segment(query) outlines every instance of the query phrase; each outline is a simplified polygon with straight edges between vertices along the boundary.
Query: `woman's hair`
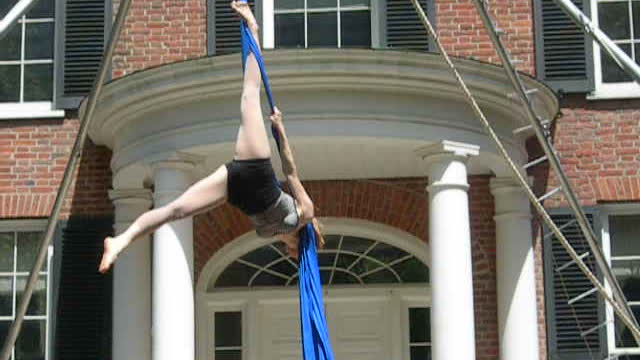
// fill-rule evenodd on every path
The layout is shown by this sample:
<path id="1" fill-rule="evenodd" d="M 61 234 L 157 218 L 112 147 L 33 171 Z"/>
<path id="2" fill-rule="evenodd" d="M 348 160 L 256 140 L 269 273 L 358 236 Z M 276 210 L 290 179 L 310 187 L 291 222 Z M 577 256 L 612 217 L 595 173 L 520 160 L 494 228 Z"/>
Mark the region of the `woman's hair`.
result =
<path id="1" fill-rule="evenodd" d="M 318 242 L 318 248 L 321 249 L 323 248 L 325 244 L 325 240 L 322 234 L 322 231 L 323 227 L 319 220 L 315 217 L 312 219 L 312 223 Z"/>

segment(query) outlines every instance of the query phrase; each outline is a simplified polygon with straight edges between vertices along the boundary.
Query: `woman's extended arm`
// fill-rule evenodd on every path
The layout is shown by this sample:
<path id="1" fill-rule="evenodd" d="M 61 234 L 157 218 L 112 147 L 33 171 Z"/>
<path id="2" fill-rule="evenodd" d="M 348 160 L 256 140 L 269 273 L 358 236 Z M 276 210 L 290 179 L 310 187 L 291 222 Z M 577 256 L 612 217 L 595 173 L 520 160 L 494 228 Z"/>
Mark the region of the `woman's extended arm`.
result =
<path id="1" fill-rule="evenodd" d="M 310 222 L 314 217 L 314 206 L 312 201 L 303 186 L 298 175 L 297 167 L 294 160 L 292 151 L 288 140 L 282 118 L 281 112 L 276 108 L 270 118 L 272 124 L 278 132 L 280 136 L 280 154 L 283 172 L 288 182 L 294 197 L 298 202 L 302 211 L 303 222 Z"/>

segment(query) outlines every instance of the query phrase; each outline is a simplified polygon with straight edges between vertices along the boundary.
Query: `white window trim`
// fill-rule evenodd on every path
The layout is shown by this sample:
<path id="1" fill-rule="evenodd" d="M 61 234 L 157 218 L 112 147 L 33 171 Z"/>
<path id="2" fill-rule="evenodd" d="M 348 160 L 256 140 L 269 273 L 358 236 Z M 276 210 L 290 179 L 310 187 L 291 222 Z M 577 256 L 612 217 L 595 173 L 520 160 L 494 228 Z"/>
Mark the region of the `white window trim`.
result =
<path id="1" fill-rule="evenodd" d="M 329 217 L 320 217 L 320 221 L 323 225 L 323 232 L 328 235 L 334 234 L 361 237 L 384 242 L 399 248 L 414 256 L 429 267 L 431 263 L 429 250 L 422 240 L 404 231 L 386 225 L 358 219 L 353 219 Z M 233 261 L 248 252 L 273 242 L 271 238 L 260 238 L 252 231 L 228 243 L 218 250 L 202 269 L 196 287 L 196 293 L 206 293 L 210 281 L 217 278 Z"/>
<path id="2" fill-rule="evenodd" d="M 601 60 L 601 49 L 597 42 L 593 39 L 594 80 L 595 82 L 595 87 L 594 91 L 587 95 L 587 100 L 594 100 L 619 99 L 627 98 L 640 98 L 640 84 L 633 82 L 610 84 L 602 83 Z M 591 15 L 592 21 L 596 27 L 599 27 L 598 4 L 603 1 L 596 0 L 591 2 Z"/>
<path id="3" fill-rule="evenodd" d="M 274 0 L 263 0 L 262 7 L 262 20 L 263 24 L 262 29 L 263 39 L 263 47 L 266 49 L 275 49 L 275 11 Z M 382 29 L 378 26 L 379 22 L 380 12 L 379 0 L 371 0 L 370 6 L 366 8 L 369 9 L 371 13 L 371 45 L 373 49 L 381 46 L 380 41 Z M 338 43 L 340 43 L 340 25 L 338 22 Z M 314 11 L 321 11 L 324 9 L 314 9 Z M 305 25 L 305 31 L 307 31 L 307 27 Z"/>
<path id="4" fill-rule="evenodd" d="M 45 315 L 29 316 L 25 316 L 25 320 L 32 319 L 46 319 L 45 338 L 45 360 L 51 359 L 50 348 L 52 332 L 51 328 L 52 324 L 51 317 L 52 315 L 50 306 L 53 300 L 52 287 L 51 278 L 52 280 L 52 259 L 54 251 L 53 245 L 48 245 L 47 264 L 47 292 L 46 296 L 47 300 L 46 306 Z M 47 220 L 4 220 L 0 222 L 0 232 L 14 232 L 45 231 Z M 13 359 L 15 356 L 15 348 L 12 354 Z M 14 290 L 14 298 L 16 292 Z M 15 302 L 15 297 L 13 301 Z"/>
<path id="5" fill-rule="evenodd" d="M 412 345 L 410 341 L 410 329 L 409 308 L 431 308 L 431 303 L 424 302 L 424 299 L 413 297 L 404 296 L 402 299 L 403 303 L 401 308 L 402 312 L 402 333 L 403 355 L 402 359 L 411 359 L 411 354 L 410 350 Z M 427 344 L 432 350 L 432 343 Z"/>
<path id="6" fill-rule="evenodd" d="M 624 215 L 640 215 L 640 202 L 633 204 L 622 204 L 606 205 L 602 207 L 600 212 L 601 232 L 601 236 L 603 253 L 607 261 L 609 266 L 611 266 L 611 240 L 609 228 L 609 220 L 611 216 Z M 611 305 L 607 301 L 605 313 L 607 323 L 606 330 L 607 346 L 610 356 L 633 355 L 640 355 L 640 347 L 634 348 L 617 348 L 616 344 L 614 324 L 615 314 Z M 611 294 L 610 284 L 605 280 L 605 289 Z"/>
<path id="7" fill-rule="evenodd" d="M 0 102 L 0 120 L 31 119 L 56 118 L 63 118 L 65 114 L 64 110 L 58 110 L 54 109 L 53 101 L 24 101 L 19 103 Z M 50 64 L 54 65 L 54 70 L 52 86 L 53 88 L 53 99 L 55 99 L 56 88 L 55 75 L 55 60 L 56 56 L 55 45 L 56 38 L 55 29 L 56 17 L 32 19 L 26 19 L 24 13 L 19 19 L 15 26 L 21 26 L 24 34 L 24 25 L 30 23 L 53 23 L 54 33 L 53 39 L 54 43 L 54 51 L 53 58 L 49 60 L 25 60 L 25 46 L 26 36 L 22 35 L 21 54 L 20 59 L 15 61 L 2 61 L 2 63 L 9 64 L 15 63 L 23 67 L 25 63 L 34 64 Z M 24 85 L 21 78 L 20 95 L 22 101 L 24 94 Z M 25 76 L 22 69 L 21 77 Z"/>
<path id="8" fill-rule="evenodd" d="M 22 103 L 0 103 L 0 120 L 29 119 L 58 118 L 62 118 L 66 115 L 64 110 L 55 110 L 52 102 L 26 102 Z"/>

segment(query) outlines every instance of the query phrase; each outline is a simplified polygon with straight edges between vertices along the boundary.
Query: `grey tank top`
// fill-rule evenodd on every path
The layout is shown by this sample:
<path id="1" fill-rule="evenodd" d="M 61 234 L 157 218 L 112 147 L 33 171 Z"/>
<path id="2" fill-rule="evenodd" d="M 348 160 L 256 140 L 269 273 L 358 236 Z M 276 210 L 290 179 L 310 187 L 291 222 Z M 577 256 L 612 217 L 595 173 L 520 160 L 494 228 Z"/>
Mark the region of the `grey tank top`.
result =
<path id="1" fill-rule="evenodd" d="M 286 234 L 295 230 L 298 226 L 300 220 L 298 214 L 294 198 L 282 190 L 280 195 L 273 205 L 272 205 L 263 212 L 249 216 L 255 227 L 258 236 L 266 238 L 281 234 Z"/>

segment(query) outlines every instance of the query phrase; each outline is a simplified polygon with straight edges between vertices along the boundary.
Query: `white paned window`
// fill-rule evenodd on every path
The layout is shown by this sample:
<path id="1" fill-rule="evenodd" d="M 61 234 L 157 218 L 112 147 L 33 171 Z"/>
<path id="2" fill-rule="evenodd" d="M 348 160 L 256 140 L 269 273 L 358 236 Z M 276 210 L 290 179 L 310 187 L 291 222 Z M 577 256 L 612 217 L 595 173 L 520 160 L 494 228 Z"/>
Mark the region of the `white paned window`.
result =
<path id="1" fill-rule="evenodd" d="M 0 118 L 31 118 L 61 116 L 62 112 L 52 111 L 52 105 L 54 90 L 53 70 L 54 66 L 54 0 L 39 0 L 26 14 L 21 17 L 0 42 Z M 0 5 L 0 19 L 5 16 L 18 0 L 1 0 Z"/>
<path id="2" fill-rule="evenodd" d="M 309 48 L 320 47 L 347 48 L 351 47 L 362 48 L 370 48 L 372 44 L 372 35 L 377 29 L 372 27 L 372 18 L 374 11 L 370 0 L 265 0 L 264 24 L 269 26 L 265 28 L 265 47 L 288 48 Z"/>
<path id="3" fill-rule="evenodd" d="M 409 342 L 408 347 L 410 360 L 427 360 L 431 358 L 431 342 L 430 319 L 430 308 L 426 307 L 408 307 L 409 317 L 408 315 L 409 323 Z"/>
<path id="4" fill-rule="evenodd" d="M 592 2 L 592 17 L 595 23 L 625 52 L 638 63 L 640 63 L 640 0 L 597 0 Z M 611 57 L 594 42 L 595 81 L 596 85 L 593 98 L 611 98 L 640 97 L 640 86 L 632 81 L 631 77 L 624 72 Z"/>
<path id="5" fill-rule="evenodd" d="M 419 259 L 403 250 L 383 242 L 357 237 L 337 235 L 327 235 L 325 247 L 318 250 L 318 260 L 323 285 L 405 284 L 410 283 L 428 283 L 429 275 L 428 268 Z M 281 249 L 273 243 L 254 250 L 239 258 L 223 271 L 214 284 L 210 284 L 210 288 L 280 286 L 290 286 L 297 285 L 298 277 L 297 263 L 287 255 L 285 251 Z"/>
<path id="6" fill-rule="evenodd" d="M 29 273 L 35 262 L 39 248 L 42 232 L 38 231 L 2 231 L 0 233 L 0 342 L 4 343 L 10 327 L 13 322 L 27 282 Z M 21 331 L 12 354 L 11 360 L 34 359 L 48 359 L 48 341 L 49 285 L 50 281 L 49 272 L 50 261 L 47 261 L 40 274 L 34 290 Z"/>
<path id="7" fill-rule="evenodd" d="M 640 208 L 637 213 L 619 212 L 607 213 L 603 218 L 603 245 L 608 256 L 612 270 L 636 318 L 640 318 L 640 243 L 638 239 L 640 232 Z M 611 308 L 608 304 L 607 315 L 609 319 L 608 334 L 608 341 L 611 354 L 622 359 L 636 360 L 640 359 L 640 350 L 637 346 L 633 337 L 620 320 L 615 316 Z"/>
<path id="8" fill-rule="evenodd" d="M 214 359 L 219 360 L 242 360 L 242 312 L 238 311 L 223 311 L 214 313 Z"/>

